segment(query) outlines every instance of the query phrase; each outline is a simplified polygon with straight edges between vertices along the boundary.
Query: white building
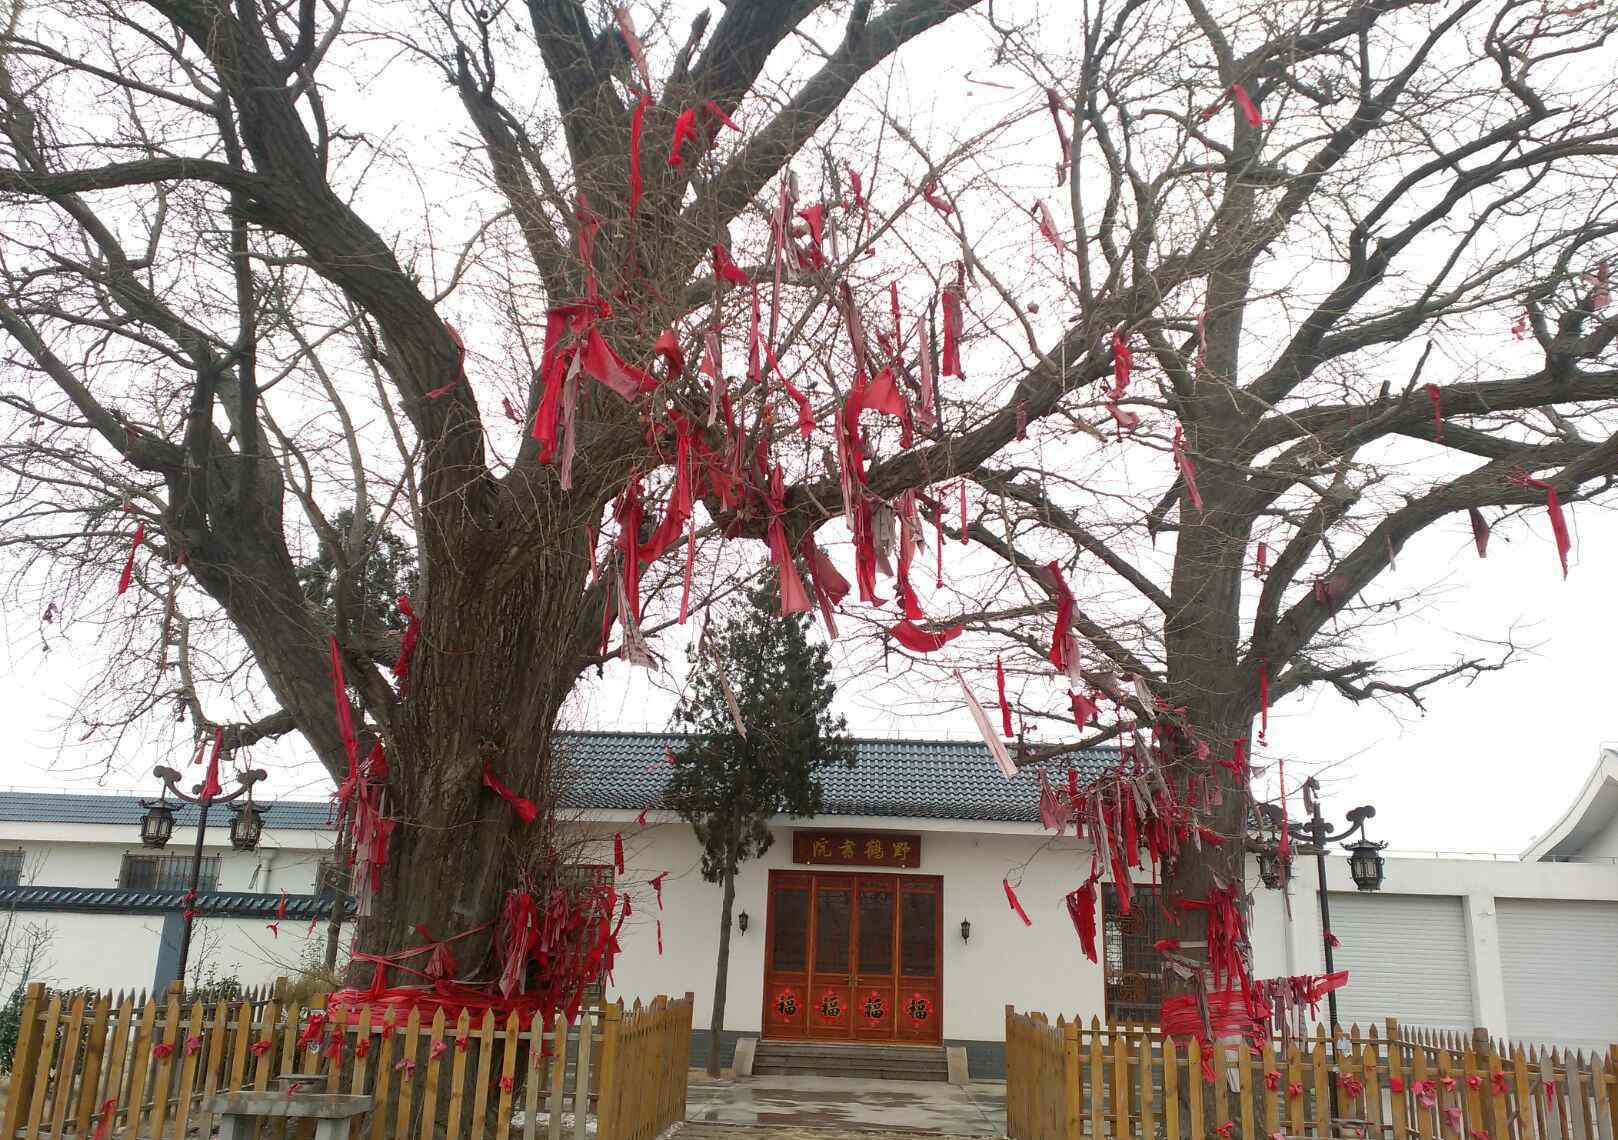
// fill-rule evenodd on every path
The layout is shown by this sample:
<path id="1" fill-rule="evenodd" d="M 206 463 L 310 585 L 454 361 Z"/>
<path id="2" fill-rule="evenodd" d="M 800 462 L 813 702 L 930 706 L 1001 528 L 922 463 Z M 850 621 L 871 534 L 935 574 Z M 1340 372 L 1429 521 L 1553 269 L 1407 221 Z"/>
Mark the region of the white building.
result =
<path id="1" fill-rule="evenodd" d="M 865 739 L 855 768 L 825 773 L 825 811 L 813 820 L 780 820 L 773 848 L 738 876 L 725 1034 L 826 1040 L 965 1042 L 972 1046 L 974 1072 L 993 1071 L 1005 1006 L 1151 1020 L 1157 1006 L 1156 907 L 1122 918 L 1104 907 L 1104 962 L 1092 965 L 1081 953 L 1062 900 L 1088 867 L 1088 846 L 1039 829 L 1033 776 L 1004 782 L 980 744 Z M 1337 968 L 1351 971 L 1339 998 L 1341 1020 L 1487 1030 L 1494 1036 L 1590 1046 L 1618 1039 L 1618 755 L 1607 750 L 1574 806 L 1532 849 L 1515 859 L 1389 858 L 1381 892 L 1359 894 L 1340 854 L 1327 858 Z M 138 805 L 124 797 L 0 794 L 0 884 L 23 883 L 0 894 L 13 922 L 53 929 L 45 975 L 62 985 L 151 986 L 163 915 L 127 911 L 137 895 L 173 871 L 147 862 L 137 836 Z M 632 996 L 695 991 L 697 1025 L 709 1023 L 721 892 L 699 876 L 699 850 L 689 827 L 655 806 L 668 770 L 661 762 L 666 738 L 656 734 L 568 734 L 569 806 L 600 841 L 600 862 L 609 864 L 612 834 L 624 835 L 628 868 L 620 885 L 636 896 L 611 992 Z M 305 940 L 318 872 L 332 843 L 324 804 L 280 804 L 257 853 L 232 852 L 222 831 L 208 835 L 220 892 L 247 892 L 203 919 L 218 970 L 251 983 L 293 971 L 324 945 L 324 930 Z M 1298 861 L 1288 921 L 1280 893 L 1256 887 L 1251 933 L 1258 976 L 1321 973 L 1324 967 L 1313 859 Z M 302 897 L 276 938 L 264 926 L 282 888 Z M 1010 875 L 1033 924 L 1026 928 L 1009 909 L 1000 880 Z M 171 858 L 188 854 L 192 834 L 182 825 L 170 845 Z M 1073 758 L 1090 773 L 1111 758 L 1100 750 Z M 661 912 L 648 882 L 663 871 Z"/>

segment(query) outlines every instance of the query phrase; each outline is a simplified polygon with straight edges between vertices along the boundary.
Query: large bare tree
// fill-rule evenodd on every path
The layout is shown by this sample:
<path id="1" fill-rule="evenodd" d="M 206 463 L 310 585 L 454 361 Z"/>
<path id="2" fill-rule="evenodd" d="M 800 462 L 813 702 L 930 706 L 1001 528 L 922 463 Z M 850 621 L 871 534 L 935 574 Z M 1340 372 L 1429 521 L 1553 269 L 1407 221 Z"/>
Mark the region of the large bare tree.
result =
<path id="1" fill-rule="evenodd" d="M 1419 696 L 1424 684 L 1496 664 L 1466 655 L 1426 676 L 1390 676 L 1360 651 L 1363 630 L 1391 613 L 1373 585 L 1412 535 L 1484 511 L 1499 519 L 1603 493 L 1617 469 L 1615 319 L 1605 294 L 1615 227 L 1612 12 L 1524 0 L 1338 0 L 1207 6 L 1200 1 L 735 0 L 716 6 L 529 3 L 80 2 L 18 6 L 2 46 L 0 324 L 9 339 L 8 533 L 23 582 L 70 615 L 107 599 L 138 519 L 147 524 L 133 591 L 119 601 L 117 713 L 93 718 L 109 731 L 178 698 L 204 729 L 203 691 L 261 687 L 275 705 L 224 734 L 236 746 L 296 728 L 338 780 L 349 768 L 327 661 L 335 635 L 354 699 L 387 745 L 386 812 L 398 822 L 363 946 L 378 953 L 491 920 L 515 883 L 544 873 L 545 819 L 528 829 L 479 782 L 486 765 L 520 794 L 550 803 L 557 713 L 585 670 L 640 647 L 630 589 L 640 543 L 673 546 L 642 585 L 645 633 L 673 624 L 682 605 L 685 545 L 650 527 L 680 495 L 680 453 L 696 459 L 701 544 L 693 609 L 773 542 L 778 560 L 918 501 L 956 546 L 923 608 L 970 633 L 915 664 L 983 664 L 989 639 L 1009 640 L 1021 714 L 1048 724 L 1042 756 L 1163 716 L 1208 744 L 1167 758 L 1208 831 L 1239 837 L 1248 795 L 1227 759 L 1268 698 L 1327 683 L 1354 699 Z M 975 52 L 966 84 L 986 97 L 958 132 L 922 131 L 867 75 L 944 22 L 971 35 L 914 50 Z M 563 328 L 606 344 L 588 367 L 628 387 L 581 381 L 569 482 L 527 425 L 548 416 L 547 310 Z M 391 529 L 414 545 L 421 638 L 405 685 L 389 684 L 400 621 L 359 588 Z M 1075 594 L 1076 682 L 1115 694 L 1101 730 L 1049 732 L 1069 698 L 1046 662 L 1061 586 L 1038 570 L 1054 560 Z M 1166 868 L 1171 903 L 1240 877 L 1240 843 L 1230 841 Z M 727 417 L 709 416 L 709 377 L 676 364 L 665 332 L 693 365 L 715 332 L 730 357 Z M 338 581 L 312 600 L 297 569 L 319 553 Z M 893 607 L 848 614 L 886 630 Z M 805 436 L 786 382 L 806 395 Z M 604 651 L 604 617 L 625 629 Z"/>

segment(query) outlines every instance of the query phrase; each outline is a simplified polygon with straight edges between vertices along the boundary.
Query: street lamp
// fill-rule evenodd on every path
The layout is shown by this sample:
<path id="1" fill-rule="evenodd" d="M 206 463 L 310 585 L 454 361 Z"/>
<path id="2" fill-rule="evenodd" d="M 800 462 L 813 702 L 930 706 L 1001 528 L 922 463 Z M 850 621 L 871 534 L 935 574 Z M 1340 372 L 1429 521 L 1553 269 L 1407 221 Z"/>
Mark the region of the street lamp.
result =
<path id="1" fill-rule="evenodd" d="M 237 775 L 238 787 L 231 793 L 203 795 L 203 784 L 194 785 L 190 794 L 180 788 L 181 773 L 166 766 L 157 766 L 152 772 L 164 785 L 158 801 L 140 801 L 147 811 L 141 820 L 140 832 L 143 845 L 155 848 L 165 847 L 172 833 L 176 817 L 168 802 L 170 795 L 181 802 L 199 805 L 199 812 L 195 842 L 192 850 L 188 889 L 184 902 L 182 933 L 178 962 L 178 977 L 183 982 L 188 961 L 197 892 L 199 887 L 204 844 L 210 808 L 215 803 L 230 803 L 233 814 L 229 829 L 232 844 L 239 849 L 255 849 L 262 835 L 262 814 L 269 806 L 254 804 L 253 786 L 268 777 L 263 769 L 250 769 Z"/>
<path id="2" fill-rule="evenodd" d="M 1384 862 L 1380 852 L 1388 844 L 1371 841 L 1364 833 L 1366 821 L 1375 817 L 1375 807 L 1368 805 L 1355 807 L 1346 813 L 1347 825 L 1340 831 L 1332 832 L 1321 815 L 1318 780 L 1310 776 L 1302 785 L 1303 801 L 1309 818 L 1301 822 L 1288 822 L 1284 825 L 1289 837 L 1298 842 L 1297 851 L 1314 854 L 1317 868 L 1317 888 L 1321 920 L 1321 933 L 1326 974 L 1335 973 L 1325 858 L 1327 846 L 1360 836 L 1359 842 L 1344 845 L 1350 856 L 1350 872 L 1357 889 L 1363 892 L 1378 891 L 1383 881 Z M 1290 872 L 1280 857 L 1277 841 L 1263 840 L 1256 846 L 1261 879 L 1267 887 L 1283 887 Z M 1336 1051 L 1339 1023 L 1336 996 L 1334 989 L 1327 996 L 1334 1055 Z M 1270 805 L 1261 805 L 1261 819 L 1277 830 L 1282 826 L 1280 810 Z M 1336 1088 L 1333 1084 L 1331 1091 L 1333 1117 L 1337 1115 Z"/>
<path id="3" fill-rule="evenodd" d="M 142 801 L 142 806 L 147 807 L 147 813 L 141 818 L 140 829 L 141 839 L 143 846 L 158 849 L 165 848 L 172 834 L 175 822 L 175 814 L 163 798 L 156 802 Z"/>
<path id="4" fill-rule="evenodd" d="M 1345 846 L 1349 853 L 1349 867 L 1351 876 L 1358 890 L 1362 892 L 1373 892 L 1379 890 L 1384 876 L 1384 861 L 1380 851 L 1388 845 L 1362 838 L 1358 842 Z"/>
<path id="5" fill-rule="evenodd" d="M 263 827 L 263 810 L 250 801 L 244 805 L 231 805 L 232 816 L 229 827 L 229 834 L 233 846 L 239 850 L 251 851 L 256 849 L 261 839 Z"/>

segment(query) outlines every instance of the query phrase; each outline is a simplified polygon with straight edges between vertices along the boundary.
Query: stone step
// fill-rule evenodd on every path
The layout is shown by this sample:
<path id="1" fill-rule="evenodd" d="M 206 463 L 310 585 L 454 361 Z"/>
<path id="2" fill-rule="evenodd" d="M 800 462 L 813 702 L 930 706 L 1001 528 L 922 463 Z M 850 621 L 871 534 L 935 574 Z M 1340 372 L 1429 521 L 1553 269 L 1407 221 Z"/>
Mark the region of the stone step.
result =
<path id="1" fill-rule="evenodd" d="M 942 1046 L 848 1043 L 759 1041 L 752 1071 L 756 1075 L 816 1075 L 873 1079 L 944 1081 L 948 1079 L 947 1054 Z"/>

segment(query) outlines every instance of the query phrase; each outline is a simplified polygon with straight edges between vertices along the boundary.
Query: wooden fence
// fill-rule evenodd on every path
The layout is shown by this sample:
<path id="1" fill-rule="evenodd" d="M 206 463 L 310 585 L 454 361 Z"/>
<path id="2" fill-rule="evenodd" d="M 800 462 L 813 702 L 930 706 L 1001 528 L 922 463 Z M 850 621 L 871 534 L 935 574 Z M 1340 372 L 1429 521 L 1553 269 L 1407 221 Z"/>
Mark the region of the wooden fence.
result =
<path id="1" fill-rule="evenodd" d="M 1361 1034 L 1356 1026 L 1340 1036 L 1335 1052 L 1323 1029 L 1302 1042 L 1266 1041 L 1261 1050 L 1215 1043 L 1205 1058 L 1196 1041 L 1164 1039 L 1151 1027 L 1051 1022 L 1042 1014 L 1021 1014 L 1006 1008 L 1007 1136 L 1014 1140 L 1181 1140 L 1244 1140 L 1345 1137 L 1351 1140 L 1614 1140 L 1618 1114 L 1618 1045 L 1596 1054 L 1538 1049 L 1437 1032 L 1404 1033 L 1394 1021 Z"/>
<path id="2" fill-rule="evenodd" d="M 659 996 L 648 1006 L 622 1012 L 616 1007 L 606 1007 L 602 1062 L 603 1076 L 598 1111 L 598 1140 L 651 1140 L 670 1125 L 685 1118 L 692 1021 L 692 996 L 689 992 L 677 1002 Z"/>
<path id="3" fill-rule="evenodd" d="M 55 994 L 35 983 L 26 991 L 0 1140 L 56 1140 L 68 1136 L 101 1140 L 183 1140 L 189 1132 L 206 1137 L 214 1122 L 200 1107 L 216 1091 L 283 1088 L 373 1095 L 376 1109 L 354 1126 L 350 1140 L 564 1140 L 584 1140 L 598 1099 L 613 1106 L 594 1129 L 596 1140 L 644 1140 L 644 1120 L 664 1121 L 675 1104 L 682 1117 L 690 1038 L 690 996 L 624 1012 L 616 1004 L 582 1013 L 571 1029 L 560 1015 L 550 1027 L 517 1016 L 420 1014 L 328 1013 L 324 993 L 304 1001 L 288 998 L 284 982 L 272 991 L 222 1003 L 185 1002 L 177 989 L 163 996 Z M 661 1088 L 650 1102 L 645 1063 L 649 1055 L 678 1074 L 678 1091 Z"/>

